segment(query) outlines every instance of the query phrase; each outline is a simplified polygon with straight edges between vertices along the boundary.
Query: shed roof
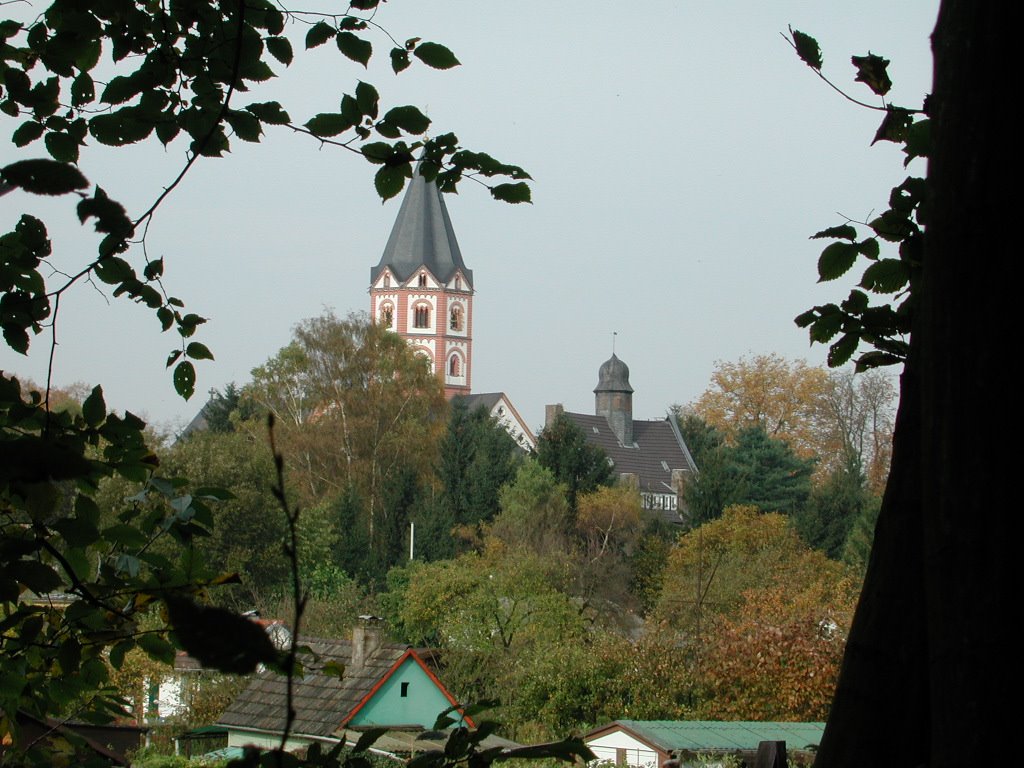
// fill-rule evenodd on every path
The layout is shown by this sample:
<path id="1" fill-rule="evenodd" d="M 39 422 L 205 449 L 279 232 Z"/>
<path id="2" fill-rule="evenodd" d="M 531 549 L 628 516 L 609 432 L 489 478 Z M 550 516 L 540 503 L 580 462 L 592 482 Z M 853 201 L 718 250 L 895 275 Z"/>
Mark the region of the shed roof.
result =
<path id="1" fill-rule="evenodd" d="M 610 724 L 594 730 L 587 734 L 586 741 L 606 734 L 620 728 L 629 732 L 665 753 L 670 750 L 756 750 L 761 741 L 785 741 L 789 748 L 800 749 L 819 744 L 824 730 L 824 722 L 767 722 L 745 721 L 653 721 L 617 720 Z"/>
<path id="2" fill-rule="evenodd" d="M 425 267 L 439 282 L 446 283 L 460 270 L 472 289 L 472 271 L 466 268 L 442 194 L 434 181 L 427 182 L 417 171 L 409 183 L 393 228 L 380 261 L 371 271 L 371 286 L 385 268 L 390 268 L 400 282 L 405 282 L 419 269 Z"/>

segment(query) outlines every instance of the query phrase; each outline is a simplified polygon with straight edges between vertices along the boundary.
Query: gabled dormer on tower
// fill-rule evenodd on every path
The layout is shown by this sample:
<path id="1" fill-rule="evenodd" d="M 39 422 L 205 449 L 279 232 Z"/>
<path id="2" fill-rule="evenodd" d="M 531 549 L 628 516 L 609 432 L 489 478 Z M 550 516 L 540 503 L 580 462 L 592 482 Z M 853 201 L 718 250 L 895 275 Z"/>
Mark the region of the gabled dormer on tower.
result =
<path id="1" fill-rule="evenodd" d="M 443 382 L 446 397 L 470 393 L 472 352 L 472 271 L 465 266 L 443 198 L 435 183 L 425 181 L 417 172 L 410 182 L 380 262 L 371 269 L 371 316 L 375 322 L 386 324 L 408 342 L 416 352 L 429 360 L 433 370 Z"/>

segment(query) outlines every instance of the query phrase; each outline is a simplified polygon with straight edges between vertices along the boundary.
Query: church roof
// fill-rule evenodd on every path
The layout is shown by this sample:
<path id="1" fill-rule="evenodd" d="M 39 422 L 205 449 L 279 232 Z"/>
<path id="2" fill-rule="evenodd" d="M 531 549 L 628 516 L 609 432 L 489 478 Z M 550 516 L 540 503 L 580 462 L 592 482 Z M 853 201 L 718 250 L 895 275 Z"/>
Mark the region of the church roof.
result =
<path id="1" fill-rule="evenodd" d="M 472 285 L 472 273 L 464 264 L 451 221 L 441 194 L 435 182 L 427 182 L 417 171 L 410 181 L 392 231 L 380 261 L 371 271 L 371 285 L 385 268 L 390 268 L 400 282 L 406 282 L 419 268 L 426 267 L 438 281 L 445 283 L 460 269 L 471 289 Z"/>
<path id="2" fill-rule="evenodd" d="M 600 366 L 599 373 L 599 383 L 593 392 L 623 392 L 630 393 L 634 392 L 629 382 L 629 367 L 614 354 Z"/>

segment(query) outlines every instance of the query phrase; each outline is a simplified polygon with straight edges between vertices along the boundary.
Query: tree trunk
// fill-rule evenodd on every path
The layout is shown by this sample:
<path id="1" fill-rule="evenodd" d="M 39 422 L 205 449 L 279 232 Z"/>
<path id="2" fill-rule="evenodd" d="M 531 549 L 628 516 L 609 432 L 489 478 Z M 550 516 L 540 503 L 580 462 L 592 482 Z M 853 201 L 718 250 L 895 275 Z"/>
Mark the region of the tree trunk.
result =
<path id="1" fill-rule="evenodd" d="M 1016 68 L 1007 63 L 1014 43 L 1009 22 L 999 5 L 955 0 L 943 2 L 933 39 L 934 89 L 930 104 L 933 143 L 928 173 L 930 196 L 923 266 L 914 286 L 915 312 L 910 354 L 902 378 L 892 466 L 861 601 L 854 620 L 834 702 L 816 766 L 993 764 L 1012 760 L 1010 684 L 1019 677 L 1019 649 L 1010 649 L 1011 625 L 1020 601 L 1009 566 L 1020 547 L 1008 524 L 1019 495 L 1015 444 L 1019 434 L 1011 394 L 1021 386 L 1011 366 L 1020 301 L 1015 280 L 1009 276 L 1010 167 L 998 154 L 1015 146 L 1008 134 L 1012 118 L 996 108 L 1010 94 L 1001 84 Z"/>

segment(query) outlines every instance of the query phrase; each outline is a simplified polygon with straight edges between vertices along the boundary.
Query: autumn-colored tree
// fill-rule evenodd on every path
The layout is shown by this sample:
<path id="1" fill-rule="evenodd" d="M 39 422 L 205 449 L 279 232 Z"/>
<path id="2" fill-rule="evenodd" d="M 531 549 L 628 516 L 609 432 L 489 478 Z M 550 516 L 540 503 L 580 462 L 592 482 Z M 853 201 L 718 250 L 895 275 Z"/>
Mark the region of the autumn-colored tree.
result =
<path id="1" fill-rule="evenodd" d="M 412 477 L 414 483 L 426 482 L 432 475 L 438 445 L 448 413 L 439 381 L 397 335 L 368 321 L 364 314 L 354 314 L 343 320 L 329 313 L 300 323 L 295 330 L 295 340 L 264 365 L 253 371 L 253 381 L 246 389 L 249 396 L 279 418 L 278 440 L 286 455 L 301 498 L 310 502 L 354 493 L 362 506 L 360 512 L 371 550 L 380 555 L 393 541 L 396 523 L 387 493 Z"/>
<path id="2" fill-rule="evenodd" d="M 789 360 L 776 354 L 742 357 L 736 362 L 718 361 L 707 390 L 692 404 L 675 412 L 683 427 L 686 416 L 697 416 L 721 435 L 727 444 L 734 443 L 745 429 L 758 425 L 772 438 L 786 441 L 798 456 L 816 459 L 815 480 L 820 482 L 855 458 L 866 470 L 869 487 L 879 494 L 887 475 L 893 424 L 895 389 L 890 377 L 881 370 L 857 377 L 849 370 L 827 371 L 819 366 L 811 366 L 802 360 Z M 702 437 L 690 425 L 690 432 L 700 453 Z"/>
<path id="3" fill-rule="evenodd" d="M 701 648 L 709 635 L 710 627 L 717 616 L 737 616 L 745 601 L 744 594 L 752 589 L 778 589 L 782 601 L 788 606 L 814 608 L 824 600 L 828 603 L 856 589 L 842 565 L 807 546 L 794 531 L 785 516 L 772 513 L 765 514 L 752 507 L 729 507 L 720 518 L 685 533 L 671 552 L 665 569 L 662 594 L 652 617 L 676 630 L 687 643 Z"/>
<path id="4" fill-rule="evenodd" d="M 740 609 L 734 616 L 715 616 L 701 649 L 699 684 L 702 698 L 699 709 L 701 718 L 718 720 L 821 721 L 827 716 L 845 646 L 845 635 L 852 614 L 853 598 L 849 590 L 829 595 L 819 595 L 812 605 L 806 598 L 794 604 L 785 587 L 777 586 L 744 591 Z"/>

